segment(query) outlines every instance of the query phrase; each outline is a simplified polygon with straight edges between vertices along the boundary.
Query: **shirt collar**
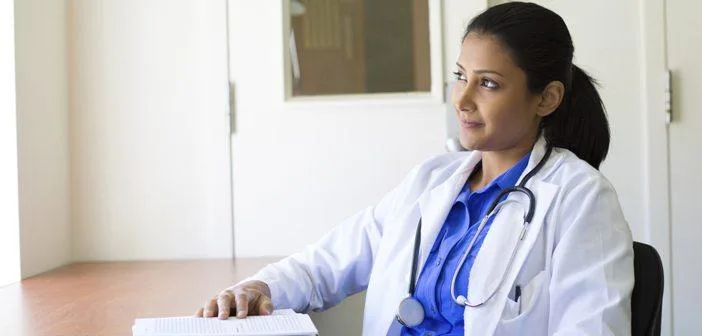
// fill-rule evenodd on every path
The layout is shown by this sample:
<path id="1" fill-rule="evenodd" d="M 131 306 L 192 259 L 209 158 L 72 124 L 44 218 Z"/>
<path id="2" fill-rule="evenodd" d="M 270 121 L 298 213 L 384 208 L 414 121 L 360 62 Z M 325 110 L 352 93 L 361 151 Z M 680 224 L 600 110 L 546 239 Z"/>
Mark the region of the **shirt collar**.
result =
<path id="1" fill-rule="evenodd" d="M 517 182 L 528 164 L 531 152 L 526 154 L 511 168 L 498 177 L 494 182 L 502 189 L 510 188 L 516 185 Z"/>

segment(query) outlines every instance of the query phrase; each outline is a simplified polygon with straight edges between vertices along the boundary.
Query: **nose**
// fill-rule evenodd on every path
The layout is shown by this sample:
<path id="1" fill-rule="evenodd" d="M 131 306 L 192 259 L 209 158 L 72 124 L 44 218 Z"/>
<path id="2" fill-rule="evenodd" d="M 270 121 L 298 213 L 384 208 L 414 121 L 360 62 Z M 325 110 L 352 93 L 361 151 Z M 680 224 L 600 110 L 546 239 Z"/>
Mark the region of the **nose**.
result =
<path id="1" fill-rule="evenodd" d="M 453 96 L 453 103 L 455 107 L 457 112 L 465 111 L 468 112 L 474 111 L 476 109 L 475 100 L 474 101 L 476 91 L 475 88 L 471 83 L 458 82 L 454 85 Z"/>

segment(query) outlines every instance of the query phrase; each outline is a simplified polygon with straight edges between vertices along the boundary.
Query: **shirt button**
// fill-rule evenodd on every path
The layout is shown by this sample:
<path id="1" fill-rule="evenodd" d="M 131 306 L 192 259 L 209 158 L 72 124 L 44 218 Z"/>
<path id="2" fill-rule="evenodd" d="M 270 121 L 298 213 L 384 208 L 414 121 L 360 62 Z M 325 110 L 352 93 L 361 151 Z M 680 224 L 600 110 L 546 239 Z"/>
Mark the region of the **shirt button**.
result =
<path id="1" fill-rule="evenodd" d="M 437 267 L 441 265 L 441 263 L 442 259 L 440 258 L 438 258 L 435 265 L 437 266 Z"/>
<path id="2" fill-rule="evenodd" d="M 432 332 L 427 332 L 423 333 L 423 336 L 434 336 L 434 333 Z"/>

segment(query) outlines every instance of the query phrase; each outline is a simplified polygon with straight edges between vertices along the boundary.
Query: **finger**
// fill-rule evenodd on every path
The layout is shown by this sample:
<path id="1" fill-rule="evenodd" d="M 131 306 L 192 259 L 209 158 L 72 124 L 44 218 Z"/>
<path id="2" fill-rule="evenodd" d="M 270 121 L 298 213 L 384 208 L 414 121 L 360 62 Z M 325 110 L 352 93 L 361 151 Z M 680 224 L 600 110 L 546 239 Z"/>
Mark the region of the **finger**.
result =
<path id="1" fill-rule="evenodd" d="M 217 312 L 217 303 L 216 299 L 212 299 L 206 303 L 205 306 L 204 313 L 204 317 L 212 317 L 216 316 Z"/>
<path id="2" fill-rule="evenodd" d="M 233 295 L 231 291 L 226 290 L 219 294 L 217 301 L 219 313 L 219 319 L 227 319 L 229 316 Z"/>
<path id="3" fill-rule="evenodd" d="M 194 316 L 197 317 L 203 317 L 204 309 L 203 307 L 200 307 L 197 311 Z"/>
<path id="4" fill-rule="evenodd" d="M 258 308 L 258 314 L 261 315 L 270 315 L 273 311 L 273 304 L 271 300 L 271 299 L 264 295 L 260 295 L 260 302 Z"/>
<path id="5" fill-rule="evenodd" d="M 246 293 L 242 292 L 236 294 L 236 317 L 239 318 L 244 318 L 247 316 L 248 310 L 248 302 L 249 304 L 248 296 Z"/>

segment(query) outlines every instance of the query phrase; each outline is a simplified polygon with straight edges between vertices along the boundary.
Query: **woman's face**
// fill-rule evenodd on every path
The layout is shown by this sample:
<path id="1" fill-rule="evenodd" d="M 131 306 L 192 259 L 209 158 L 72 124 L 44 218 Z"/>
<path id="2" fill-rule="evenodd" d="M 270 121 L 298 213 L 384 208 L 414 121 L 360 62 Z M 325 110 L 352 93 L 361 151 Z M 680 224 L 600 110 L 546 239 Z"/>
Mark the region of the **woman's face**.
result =
<path id="1" fill-rule="evenodd" d="M 537 114 L 539 101 L 538 96 L 530 93 L 527 88 L 527 80 L 525 72 L 516 65 L 507 50 L 492 36 L 471 33 L 463 41 L 455 75 L 457 80 L 453 91 L 452 102 L 456 109 L 460 127 L 460 143 L 465 149 L 485 151 L 502 151 L 518 148 L 531 148 L 537 136 L 540 118 Z"/>

